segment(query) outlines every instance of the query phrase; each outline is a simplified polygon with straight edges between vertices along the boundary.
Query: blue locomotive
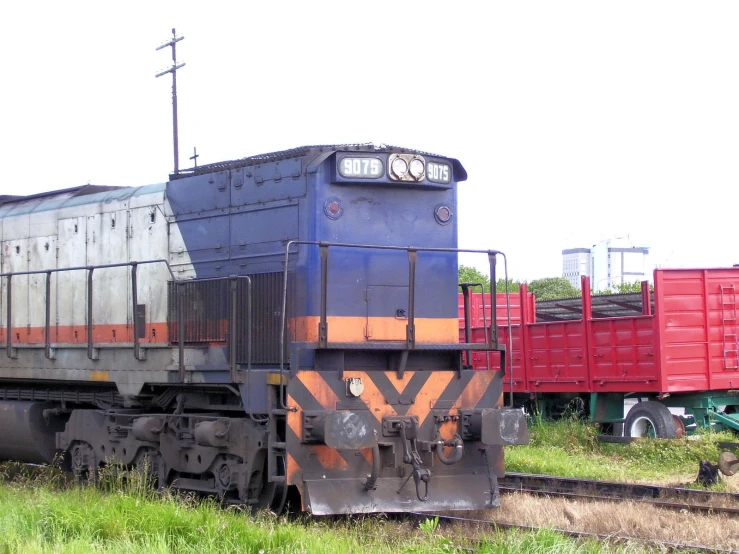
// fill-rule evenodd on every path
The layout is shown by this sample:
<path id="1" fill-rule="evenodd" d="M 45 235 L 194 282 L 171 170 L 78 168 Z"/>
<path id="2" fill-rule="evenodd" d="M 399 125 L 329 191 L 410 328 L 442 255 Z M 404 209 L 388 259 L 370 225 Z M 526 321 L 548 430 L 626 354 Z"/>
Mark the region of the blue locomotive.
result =
<path id="1" fill-rule="evenodd" d="M 101 464 L 145 465 L 159 485 L 217 495 L 224 501 L 281 512 L 291 491 L 306 512 L 321 514 L 407 511 L 414 509 L 477 509 L 499 505 L 497 479 L 504 474 L 504 446 L 528 441 L 524 413 L 502 406 L 502 371 L 475 371 L 461 363 L 463 350 L 504 350 L 493 327 L 487 344 L 460 344 L 457 305 L 457 184 L 467 177 L 458 160 L 402 148 L 370 145 L 310 146 L 188 169 L 172 175 L 166 183 L 139 187 L 86 186 L 30 196 L 0 197 L 3 251 L 0 337 L 6 348 L 0 359 L 0 458 L 39 462 L 61 459 L 81 481 L 94 481 Z M 495 272 L 495 251 L 486 254 Z"/>

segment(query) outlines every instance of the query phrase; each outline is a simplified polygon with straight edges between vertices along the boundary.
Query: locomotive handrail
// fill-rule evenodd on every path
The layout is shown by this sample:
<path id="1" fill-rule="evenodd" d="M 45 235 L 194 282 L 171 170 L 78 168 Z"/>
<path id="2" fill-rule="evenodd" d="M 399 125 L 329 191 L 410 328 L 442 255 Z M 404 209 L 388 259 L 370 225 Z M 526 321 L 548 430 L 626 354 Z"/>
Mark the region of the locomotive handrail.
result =
<path id="1" fill-rule="evenodd" d="M 93 338 L 93 270 L 98 269 L 104 269 L 122 267 L 131 267 L 131 272 L 133 315 L 134 355 L 137 360 L 141 360 L 140 352 L 139 325 L 137 314 L 137 269 L 139 265 L 163 263 L 166 267 L 173 281 L 177 281 L 169 262 L 165 259 L 148 260 L 116 263 L 110 264 L 90 265 L 17 272 L 6 272 L 0 273 L 0 277 L 7 277 L 7 305 L 6 354 L 8 358 L 13 358 L 12 330 L 12 277 L 46 274 L 45 315 L 45 355 L 48 360 L 53 358 L 50 336 L 50 327 L 51 311 L 50 307 L 51 287 L 51 274 L 55 273 L 88 270 L 87 319 L 87 339 L 88 359 L 96 359 Z"/>
<path id="2" fill-rule="evenodd" d="M 327 309 L 328 253 L 330 247 L 339 247 L 399 251 L 407 251 L 409 263 L 409 298 L 408 321 L 406 328 L 406 346 L 402 352 L 398 370 L 399 378 L 402 378 L 409 351 L 415 349 L 415 272 L 418 252 L 478 253 L 488 255 L 490 273 L 491 291 L 496 289 L 496 257 L 499 253 L 504 258 L 506 296 L 507 300 L 509 348 L 512 352 L 512 335 L 508 286 L 507 256 L 502 251 L 458 248 L 380 245 L 323 241 L 290 240 L 286 242 L 283 282 L 283 293 L 280 350 L 280 400 L 282 409 L 288 409 L 284 402 L 283 386 L 286 312 L 287 304 L 287 283 L 290 249 L 291 245 L 311 245 L 318 246 L 321 260 L 321 285 L 320 316 L 318 332 L 318 348 L 326 348 L 328 344 Z M 491 307 L 492 311 L 490 340 L 488 344 L 490 350 L 498 350 L 497 315 L 496 294 L 491 293 Z M 501 371 L 506 373 L 505 352 L 501 350 Z M 513 395 L 511 386 L 510 402 L 513 407 Z M 511 365 L 511 380 L 513 374 Z"/>

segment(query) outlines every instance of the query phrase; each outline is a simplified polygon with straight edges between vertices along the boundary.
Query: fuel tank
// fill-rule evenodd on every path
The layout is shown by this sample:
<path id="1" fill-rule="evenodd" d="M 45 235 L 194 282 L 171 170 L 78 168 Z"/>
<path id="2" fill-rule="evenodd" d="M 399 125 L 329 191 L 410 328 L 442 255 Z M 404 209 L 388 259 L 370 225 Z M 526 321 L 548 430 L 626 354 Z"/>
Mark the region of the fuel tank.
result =
<path id="1" fill-rule="evenodd" d="M 13 460 L 32 463 L 52 463 L 56 449 L 55 442 L 55 433 L 64 430 L 66 417 L 62 417 L 53 411 L 56 406 L 52 403 L 25 401 L 11 401 L 5 400 L 0 402 L 0 460 Z"/>

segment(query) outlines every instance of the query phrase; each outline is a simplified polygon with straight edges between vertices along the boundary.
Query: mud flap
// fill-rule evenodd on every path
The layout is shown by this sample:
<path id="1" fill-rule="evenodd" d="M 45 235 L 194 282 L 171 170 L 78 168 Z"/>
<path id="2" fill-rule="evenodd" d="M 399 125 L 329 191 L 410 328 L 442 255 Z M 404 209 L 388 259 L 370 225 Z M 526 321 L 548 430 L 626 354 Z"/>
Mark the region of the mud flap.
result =
<path id="1" fill-rule="evenodd" d="M 412 484 L 403 487 L 405 479 L 397 478 L 379 478 L 375 490 L 366 491 L 360 479 L 327 479 L 305 480 L 304 510 L 315 515 L 353 514 L 360 513 L 455 510 L 474 510 L 500 507 L 500 500 L 496 475 L 434 475 L 432 482 L 432 489 L 426 501 L 420 501 Z"/>

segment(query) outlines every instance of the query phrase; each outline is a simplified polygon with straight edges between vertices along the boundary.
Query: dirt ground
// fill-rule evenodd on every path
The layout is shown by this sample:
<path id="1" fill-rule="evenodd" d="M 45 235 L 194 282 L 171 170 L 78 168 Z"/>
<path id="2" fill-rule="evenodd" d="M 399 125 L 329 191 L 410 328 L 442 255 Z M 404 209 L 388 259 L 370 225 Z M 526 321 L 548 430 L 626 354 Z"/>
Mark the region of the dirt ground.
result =
<path id="1" fill-rule="evenodd" d="M 499 522 L 618 536 L 638 538 L 724 549 L 739 549 L 739 517 L 707 513 L 702 514 L 663 508 L 632 501 L 593 501 L 540 496 L 521 493 L 502 494 L 500 509 L 478 512 L 475 517 Z"/>

